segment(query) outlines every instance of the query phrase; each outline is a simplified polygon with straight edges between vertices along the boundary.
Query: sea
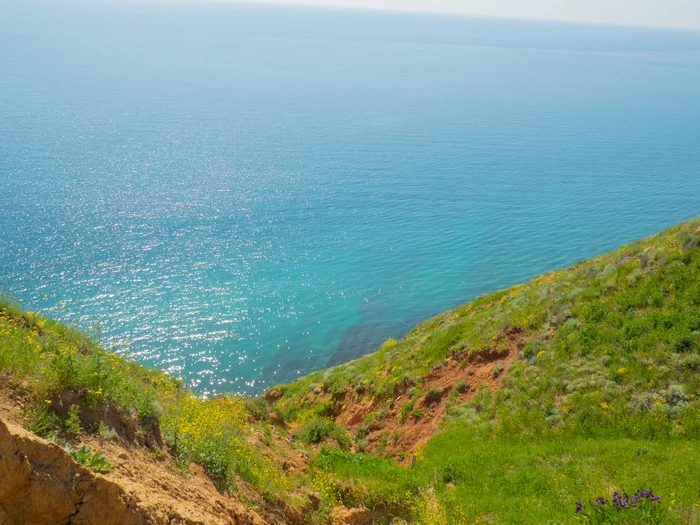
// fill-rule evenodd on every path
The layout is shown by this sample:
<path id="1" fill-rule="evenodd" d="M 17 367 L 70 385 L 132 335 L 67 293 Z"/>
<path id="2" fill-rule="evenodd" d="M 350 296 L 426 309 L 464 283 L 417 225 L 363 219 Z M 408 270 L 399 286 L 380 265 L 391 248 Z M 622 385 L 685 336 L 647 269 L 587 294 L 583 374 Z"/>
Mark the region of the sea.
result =
<path id="1" fill-rule="evenodd" d="M 4 0 L 0 16 L 0 289 L 34 311 L 70 322 L 139 362 L 169 371 L 204 396 L 228 391 L 247 394 L 374 351 L 386 338 L 400 338 L 418 322 L 484 294 L 602 253 L 700 214 L 700 32 L 676 30 L 390 12 L 188 1 L 70 0 Z"/>

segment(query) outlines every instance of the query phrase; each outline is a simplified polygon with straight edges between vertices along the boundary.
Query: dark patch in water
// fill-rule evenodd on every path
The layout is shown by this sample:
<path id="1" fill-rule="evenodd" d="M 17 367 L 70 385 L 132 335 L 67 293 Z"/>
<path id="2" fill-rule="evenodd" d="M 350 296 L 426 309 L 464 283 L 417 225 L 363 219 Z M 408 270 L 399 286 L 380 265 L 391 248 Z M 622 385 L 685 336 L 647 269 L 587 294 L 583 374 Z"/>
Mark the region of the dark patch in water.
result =
<path id="1" fill-rule="evenodd" d="M 360 357 L 377 349 L 387 337 L 387 329 L 386 324 L 376 323 L 361 323 L 351 326 L 345 330 L 341 340 L 332 356 L 326 364 L 328 367 L 337 365 Z"/>
<path id="2" fill-rule="evenodd" d="M 313 371 L 323 368 L 324 364 L 320 355 L 306 355 L 303 351 L 293 350 L 291 345 L 282 348 L 277 352 L 270 365 L 266 366 L 262 372 L 262 378 L 264 382 L 264 388 L 277 384 L 293 382 L 300 377 L 307 375 Z"/>

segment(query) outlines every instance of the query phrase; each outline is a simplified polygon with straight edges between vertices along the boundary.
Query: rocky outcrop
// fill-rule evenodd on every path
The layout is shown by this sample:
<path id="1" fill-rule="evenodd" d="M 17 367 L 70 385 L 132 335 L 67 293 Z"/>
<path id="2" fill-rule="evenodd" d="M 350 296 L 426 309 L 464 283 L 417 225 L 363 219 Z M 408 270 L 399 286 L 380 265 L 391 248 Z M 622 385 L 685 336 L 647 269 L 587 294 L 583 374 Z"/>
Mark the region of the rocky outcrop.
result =
<path id="1" fill-rule="evenodd" d="M 150 521 L 133 506 L 115 484 L 93 474 L 73 461 L 69 454 L 59 446 L 36 437 L 17 426 L 0 421 L 0 523 L 4 525 L 23 524 L 62 524 L 66 523 L 83 524 L 95 523 L 146 524 Z"/>
<path id="2" fill-rule="evenodd" d="M 143 524 L 164 525 L 187 524 L 266 525 L 264 520 L 238 503 L 218 493 L 203 479 L 186 480 L 168 472 L 166 467 L 132 464 L 145 462 L 121 453 L 125 459 L 112 474 L 102 475 L 93 473 L 75 462 L 63 448 L 28 432 L 18 425 L 0 418 L 0 525 L 90 525 L 139 525 Z M 139 469 L 145 467 L 149 474 L 148 479 L 137 479 L 145 477 Z"/>

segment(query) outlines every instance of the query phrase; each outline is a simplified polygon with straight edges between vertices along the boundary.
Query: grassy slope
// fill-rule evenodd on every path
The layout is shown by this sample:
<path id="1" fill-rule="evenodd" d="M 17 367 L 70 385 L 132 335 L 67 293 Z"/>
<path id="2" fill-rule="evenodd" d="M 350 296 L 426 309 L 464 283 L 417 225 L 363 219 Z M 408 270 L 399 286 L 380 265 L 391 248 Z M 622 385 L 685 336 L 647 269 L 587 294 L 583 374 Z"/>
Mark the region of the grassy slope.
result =
<path id="1" fill-rule="evenodd" d="M 7 390 L 22 404 L 25 426 L 40 436 L 65 441 L 77 448 L 84 432 L 114 440 L 113 429 L 72 419 L 60 406 L 67 392 L 77 393 L 80 407 L 115 406 L 125 420 L 136 420 L 145 425 L 156 417 L 173 458 L 173 468 L 184 473 L 191 461 L 200 464 L 220 489 L 239 494 L 252 507 L 259 508 L 266 502 L 283 501 L 300 509 L 306 501 L 302 489 L 304 478 L 294 472 L 282 472 L 281 464 L 287 460 L 286 453 L 274 444 L 270 427 L 265 421 L 266 412 L 250 400 L 228 396 L 205 400 L 198 398 L 166 374 L 134 363 L 99 345 L 85 331 L 24 311 L 7 297 L 0 296 L 0 388 Z M 251 416 L 253 410 L 259 415 L 257 421 Z M 253 438 L 258 435 L 268 436 L 261 440 Z"/>
<path id="2" fill-rule="evenodd" d="M 291 385 L 276 387 L 282 398 L 275 404 L 289 420 L 308 418 L 307 412 L 323 411 L 324 394 L 357 390 L 374 399 L 390 399 L 398 392 L 410 386 L 420 387 L 422 378 L 455 352 L 475 352 L 485 348 L 503 348 L 509 341 L 503 335 L 514 329 L 523 331 L 519 338 L 520 358 L 505 374 L 503 387 L 494 399 L 480 397 L 468 407 L 455 407 L 453 417 L 493 427 L 507 434 L 548 434 L 566 430 L 588 435 L 605 435 L 609 430 L 647 437 L 666 435 L 699 434 L 696 397 L 700 392 L 700 251 L 700 221 L 694 221 L 564 270 L 544 275 L 528 283 L 482 297 L 418 325 L 398 345 L 386 344 L 377 352 L 348 364 L 311 374 Z"/>
<path id="3" fill-rule="evenodd" d="M 420 398 L 423 377 L 451 355 L 503 347 L 510 342 L 504 334 L 520 331 L 518 357 L 503 374 L 503 387 L 492 396 L 486 388 L 462 406 L 449 405 L 443 432 L 431 440 L 412 471 L 389 465 L 379 469 L 376 458 L 366 465 L 352 454 L 328 454 L 316 463 L 316 471 L 336 475 L 355 486 L 367 485 L 369 480 L 388 495 L 415 494 L 409 499 L 434 498 L 447 513 L 436 512 L 428 500 L 418 506 L 432 509 L 428 523 L 521 523 L 571 522 L 575 499 L 592 499 L 621 488 L 631 491 L 651 485 L 663 491 L 664 502 L 671 507 L 668 523 L 697 522 L 700 498 L 700 405 L 700 222 L 695 220 L 606 255 L 478 299 L 416 326 L 398 345 L 387 344 L 378 352 L 342 366 L 312 374 L 291 385 L 276 387 L 277 407 L 289 420 L 303 421 L 336 410 L 332 402 L 353 390 L 371 401 L 377 416 L 392 405 L 396 395 L 407 391 Z M 371 496 L 358 496 L 371 503 Z"/>
<path id="4" fill-rule="evenodd" d="M 27 424 L 38 433 L 64 432 L 47 399 L 66 389 L 82 393 L 85 404 L 112 403 L 142 418 L 158 416 L 168 444 L 183 465 L 191 460 L 202 464 L 220 486 L 235 491 L 248 484 L 266 501 L 280 498 L 300 509 L 307 501 L 302 487 L 310 485 L 322 496 L 320 508 L 306 513 L 308 522 L 324 521 L 334 505 L 367 505 L 388 516 L 393 515 L 418 523 L 573 523 L 573 502 L 610 494 L 616 487 L 632 491 L 653 486 L 669 513 L 665 523 L 697 523 L 700 498 L 700 369 L 700 222 L 693 221 L 590 261 L 478 299 L 416 326 L 400 343 L 387 342 L 377 353 L 268 391 L 273 406 L 230 397 L 201 401 L 163 374 L 132 364 L 100 348 L 83 333 L 21 310 L 4 298 L 0 303 L 0 369 L 13 376 L 14 387 L 27 391 Z M 485 388 L 463 404 L 449 403 L 442 430 L 423 448 L 413 469 L 400 466 L 389 459 L 303 445 L 331 435 L 345 449 L 349 436 L 328 422 L 320 425 L 319 416 L 329 419 L 338 412 L 337 401 L 350 395 L 373 406 L 373 425 L 379 426 L 398 392 L 421 398 L 424 377 L 451 357 L 511 345 L 516 332 L 518 356 L 502 374 L 502 388 L 492 395 Z M 311 456 L 308 473 L 280 468 L 291 452 L 274 440 L 275 430 L 269 422 L 274 410 L 294 429 L 303 424 L 295 446 Z"/>

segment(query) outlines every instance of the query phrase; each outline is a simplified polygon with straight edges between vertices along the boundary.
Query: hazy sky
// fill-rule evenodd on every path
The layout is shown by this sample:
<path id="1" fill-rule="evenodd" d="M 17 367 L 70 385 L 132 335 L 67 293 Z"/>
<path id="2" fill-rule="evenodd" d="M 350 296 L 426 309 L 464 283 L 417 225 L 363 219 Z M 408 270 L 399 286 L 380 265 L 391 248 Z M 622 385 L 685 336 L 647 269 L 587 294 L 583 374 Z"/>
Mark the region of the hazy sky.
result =
<path id="1" fill-rule="evenodd" d="M 621 24 L 700 28 L 700 0 L 251 0 L 255 2 L 295 3 L 370 8 L 442 12 L 489 16 L 549 19 Z"/>

